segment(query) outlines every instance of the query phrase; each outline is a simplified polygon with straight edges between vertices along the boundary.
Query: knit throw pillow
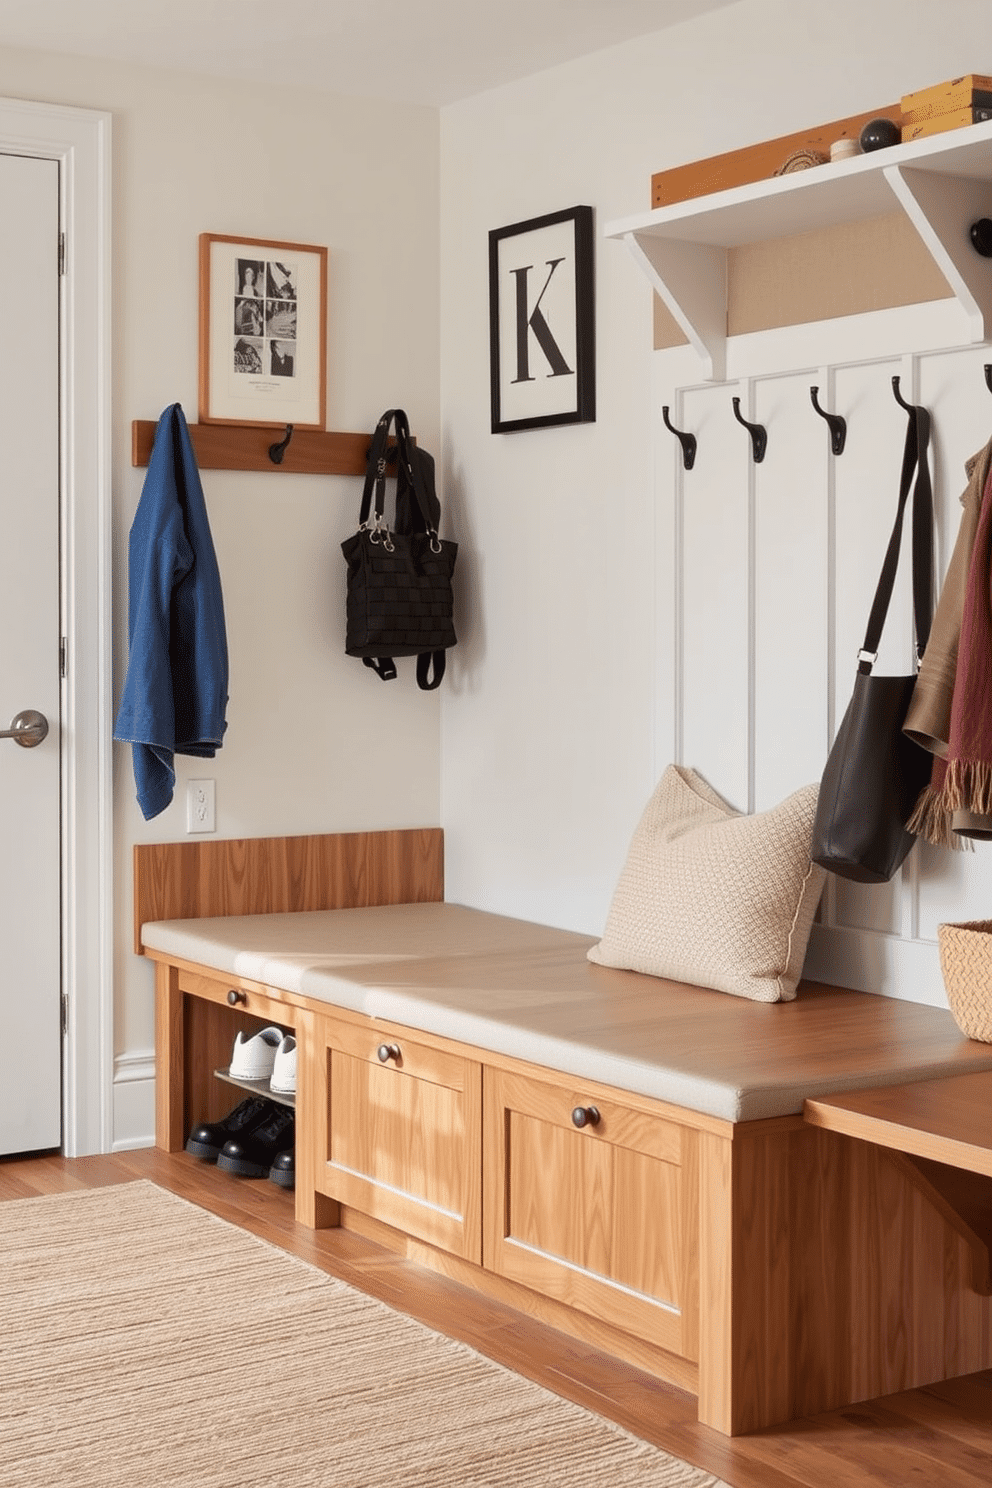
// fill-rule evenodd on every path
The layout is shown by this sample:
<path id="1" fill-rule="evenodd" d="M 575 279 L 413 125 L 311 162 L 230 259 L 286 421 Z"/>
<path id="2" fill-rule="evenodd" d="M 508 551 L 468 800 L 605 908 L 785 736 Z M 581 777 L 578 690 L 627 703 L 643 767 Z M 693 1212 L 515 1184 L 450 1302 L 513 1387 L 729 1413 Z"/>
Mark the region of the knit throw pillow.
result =
<path id="1" fill-rule="evenodd" d="M 634 834 L 601 941 L 587 953 L 593 962 L 694 984 L 762 1002 L 793 1000 L 826 872 L 810 860 L 812 828 L 818 792 L 816 783 L 802 788 L 773 809 L 747 816 L 734 811 L 692 770 L 669 765 L 659 783 Z"/>

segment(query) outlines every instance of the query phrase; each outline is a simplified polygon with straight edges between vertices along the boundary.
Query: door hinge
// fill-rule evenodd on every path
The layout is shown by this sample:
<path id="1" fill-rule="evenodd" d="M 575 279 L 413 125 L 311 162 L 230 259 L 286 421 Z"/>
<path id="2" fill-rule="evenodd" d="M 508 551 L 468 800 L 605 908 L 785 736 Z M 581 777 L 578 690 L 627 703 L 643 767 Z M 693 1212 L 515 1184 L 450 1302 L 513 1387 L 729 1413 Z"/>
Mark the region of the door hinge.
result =
<path id="1" fill-rule="evenodd" d="M 58 268 L 59 276 L 64 276 L 66 268 L 66 237 L 64 232 L 59 232 Z"/>
<path id="2" fill-rule="evenodd" d="M 67 676 L 67 641 L 66 637 L 62 637 L 60 641 L 60 677 L 64 680 Z"/>
<path id="3" fill-rule="evenodd" d="M 61 1030 L 63 1037 L 67 1033 L 68 1025 L 68 995 L 63 993 L 61 996 Z"/>

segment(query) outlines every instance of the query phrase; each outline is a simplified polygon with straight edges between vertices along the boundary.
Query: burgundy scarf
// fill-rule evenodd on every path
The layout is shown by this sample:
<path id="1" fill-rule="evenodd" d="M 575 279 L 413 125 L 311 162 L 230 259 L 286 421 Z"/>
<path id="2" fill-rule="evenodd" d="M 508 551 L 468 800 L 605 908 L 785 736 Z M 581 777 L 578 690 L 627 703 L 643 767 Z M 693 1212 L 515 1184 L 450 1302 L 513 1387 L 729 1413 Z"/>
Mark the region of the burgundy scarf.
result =
<path id="1" fill-rule="evenodd" d="M 947 847 L 964 846 L 952 820 L 953 813 L 961 810 L 992 818 L 992 470 L 986 482 L 968 572 L 951 707 L 949 744 L 946 758 L 935 757 L 930 784 L 921 795 L 907 828 L 932 842 Z"/>

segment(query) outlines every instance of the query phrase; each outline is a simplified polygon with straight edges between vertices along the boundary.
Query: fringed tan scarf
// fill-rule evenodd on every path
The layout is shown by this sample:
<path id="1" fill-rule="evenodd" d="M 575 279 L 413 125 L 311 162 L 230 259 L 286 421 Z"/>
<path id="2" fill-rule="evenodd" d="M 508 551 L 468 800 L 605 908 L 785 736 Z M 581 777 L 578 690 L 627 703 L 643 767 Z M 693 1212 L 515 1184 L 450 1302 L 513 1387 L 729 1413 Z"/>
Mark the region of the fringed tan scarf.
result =
<path id="1" fill-rule="evenodd" d="M 992 470 L 986 478 L 967 575 L 951 704 L 949 737 L 946 758 L 935 758 L 930 784 L 922 794 L 907 827 L 936 845 L 958 849 L 969 844 L 963 839 L 992 837 Z"/>

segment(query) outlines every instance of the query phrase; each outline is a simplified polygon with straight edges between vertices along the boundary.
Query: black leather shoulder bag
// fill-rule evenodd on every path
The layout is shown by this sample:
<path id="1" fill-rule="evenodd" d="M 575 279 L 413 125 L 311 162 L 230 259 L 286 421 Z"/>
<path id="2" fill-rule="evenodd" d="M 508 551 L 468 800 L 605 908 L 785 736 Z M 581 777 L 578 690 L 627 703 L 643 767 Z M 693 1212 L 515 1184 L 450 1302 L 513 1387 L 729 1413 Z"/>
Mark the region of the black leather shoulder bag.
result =
<path id="1" fill-rule="evenodd" d="M 814 862 L 841 877 L 867 883 L 887 881 L 902 864 L 916 838 L 905 829 L 920 792 L 930 779 L 932 756 L 903 733 L 902 727 L 916 680 L 916 672 L 907 676 L 874 676 L 873 670 L 895 580 L 900 551 L 904 513 L 911 488 L 913 493 L 912 540 L 913 597 L 917 661 L 921 658 L 929 636 L 932 617 L 933 523 L 932 489 L 927 458 L 930 436 L 930 417 L 926 408 L 912 407 L 907 428 L 897 513 L 870 613 L 852 696 L 824 768 L 815 819 L 811 855 Z"/>

